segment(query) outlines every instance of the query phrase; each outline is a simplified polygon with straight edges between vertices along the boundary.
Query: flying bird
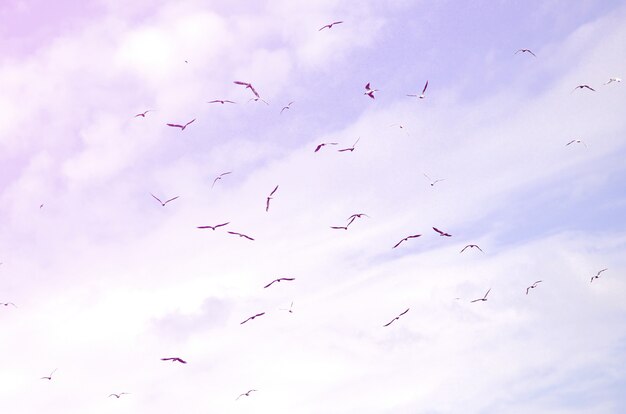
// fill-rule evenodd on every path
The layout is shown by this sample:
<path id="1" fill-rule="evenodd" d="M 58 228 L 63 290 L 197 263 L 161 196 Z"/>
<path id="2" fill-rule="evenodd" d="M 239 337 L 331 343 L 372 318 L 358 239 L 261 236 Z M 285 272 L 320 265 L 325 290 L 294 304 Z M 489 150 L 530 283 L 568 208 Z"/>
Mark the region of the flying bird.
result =
<path id="1" fill-rule="evenodd" d="M 234 81 L 235 84 L 242 85 L 251 90 L 254 95 L 258 98 L 260 98 L 260 96 L 251 83 L 244 82 L 240 81 Z"/>
<path id="2" fill-rule="evenodd" d="M 274 189 L 269 195 L 267 198 L 266 203 L 266 212 L 268 212 L 270 203 L 270 200 L 273 199 L 272 195 L 276 192 L 279 186 L 277 185 Z"/>
<path id="3" fill-rule="evenodd" d="M 6 307 L 10 305 L 11 305 L 16 308 L 18 307 L 13 303 L 11 302 L 6 302 L 4 303 L 0 303 L 0 305 L 4 305 Z"/>
<path id="4" fill-rule="evenodd" d="M 462 253 L 468 248 L 476 248 L 482 252 L 483 252 L 481 248 L 478 245 L 474 244 L 471 244 L 467 245 L 459 252 Z"/>
<path id="5" fill-rule="evenodd" d="M 258 98 L 250 98 L 248 102 L 253 101 L 257 102 L 260 101 L 264 103 L 268 106 L 269 106 L 269 103 L 261 98 L 257 97 Z"/>
<path id="6" fill-rule="evenodd" d="M 582 84 L 577 86 L 572 90 L 572 94 L 576 89 L 581 89 L 585 88 L 595 92 L 595 89 L 586 84 Z"/>
<path id="7" fill-rule="evenodd" d="M 540 283 L 543 281 L 539 280 L 535 282 L 531 285 L 532 286 L 527 287 L 526 291 L 526 295 L 528 295 L 530 289 L 533 289 L 537 287 L 538 283 Z"/>
<path id="8" fill-rule="evenodd" d="M 587 147 L 586 143 L 584 141 L 577 139 L 576 139 L 568 142 L 565 146 L 568 146 L 574 143 L 581 144 L 581 143 L 586 147 Z"/>
<path id="9" fill-rule="evenodd" d="M 183 125 L 178 124 L 174 124 L 168 123 L 167 126 L 181 128 L 181 132 L 185 130 L 186 127 L 195 121 L 195 119 L 192 119 L 192 120 Z"/>
<path id="10" fill-rule="evenodd" d="M 136 114 L 134 117 L 144 117 L 144 119 L 146 115 L 149 111 L 150 112 L 154 110 L 146 110 L 145 112 Z"/>
<path id="11" fill-rule="evenodd" d="M 245 393 L 240 394 L 236 399 L 237 401 L 240 397 L 245 396 L 250 396 L 249 394 L 252 392 L 257 391 L 259 390 L 253 389 L 252 389 L 250 390 Z"/>
<path id="12" fill-rule="evenodd" d="M 50 380 L 52 379 L 52 375 L 56 372 L 57 369 L 53 370 L 55 371 L 51 371 L 53 372 L 48 376 L 41 377 L 40 379 L 45 379 Z"/>
<path id="13" fill-rule="evenodd" d="M 321 148 L 327 145 L 338 145 L 338 143 L 334 142 L 330 142 L 332 143 L 321 143 L 315 148 L 314 152 L 318 152 Z"/>
<path id="14" fill-rule="evenodd" d="M 151 193 L 150 193 L 152 197 L 158 201 L 162 206 L 163 207 L 168 203 L 179 198 L 181 196 L 177 196 L 167 200 L 164 202 L 163 202 L 158 198 Z"/>
<path id="15" fill-rule="evenodd" d="M 613 77 L 609 79 L 604 85 L 607 85 L 611 83 L 616 82 L 618 83 L 622 81 L 622 79 L 617 77 Z"/>
<path id="16" fill-rule="evenodd" d="M 523 48 L 525 49 L 520 49 L 515 52 L 515 54 L 520 53 L 520 52 L 523 53 L 529 53 L 535 57 L 537 56 L 529 49 Z"/>
<path id="17" fill-rule="evenodd" d="M 470 302 L 472 303 L 480 301 L 487 301 L 487 296 L 489 293 L 491 289 L 490 289 L 485 293 L 484 297 L 479 299 L 473 300 Z"/>
<path id="18" fill-rule="evenodd" d="M 223 104 L 227 103 L 236 104 L 236 102 L 229 100 L 225 100 L 218 99 L 210 101 L 206 102 L 208 103 L 218 103 Z"/>
<path id="19" fill-rule="evenodd" d="M 225 172 L 220 174 L 215 178 L 213 182 L 212 187 L 213 189 L 213 187 L 217 181 L 222 179 L 223 176 L 227 175 L 232 173 L 232 171 L 228 171 L 230 172 Z"/>
<path id="20" fill-rule="evenodd" d="M 113 393 L 108 396 L 109 397 L 113 396 L 117 398 L 118 399 L 123 395 L 129 395 L 130 393 L 123 392 L 118 394 Z"/>
<path id="21" fill-rule="evenodd" d="M 255 239 L 244 234 L 239 233 L 230 231 L 228 231 L 229 234 L 238 235 L 236 236 L 242 237 L 248 239 L 252 241 Z"/>
<path id="22" fill-rule="evenodd" d="M 289 312 L 289 313 L 293 313 L 292 309 L 293 307 L 293 301 L 292 301 L 289 309 L 279 308 L 279 310 L 285 310 Z"/>
<path id="23" fill-rule="evenodd" d="M 399 319 L 400 317 L 408 312 L 410 308 L 407 308 L 407 309 L 394 318 L 389 322 L 382 327 L 386 327 L 390 325 L 395 321 Z"/>
<path id="24" fill-rule="evenodd" d="M 166 361 L 179 362 L 183 364 L 186 364 L 187 362 L 180 358 L 176 357 L 171 357 L 167 358 L 161 358 L 162 361 Z"/>
<path id="25" fill-rule="evenodd" d="M 201 229 L 210 229 L 214 230 L 219 227 L 225 226 L 230 223 L 228 222 L 220 224 L 213 226 L 208 226 L 210 225 L 204 226 L 199 226 L 196 228 Z"/>
<path id="26" fill-rule="evenodd" d="M 274 283 L 282 281 L 292 281 L 296 279 L 294 278 L 279 278 L 274 280 L 265 286 L 264 287 L 264 288 L 268 288 L 269 287 Z"/>
<path id="27" fill-rule="evenodd" d="M 283 111 L 287 109 L 290 109 L 290 106 L 295 102 L 293 101 L 291 102 L 289 102 L 287 106 L 285 106 L 281 109 L 280 113 L 281 115 Z"/>
<path id="28" fill-rule="evenodd" d="M 243 324 L 247 322 L 256 318 L 257 317 L 262 316 L 266 313 L 264 312 L 262 312 L 248 318 L 240 323 L 241 324 Z"/>
<path id="29" fill-rule="evenodd" d="M 407 241 L 412 238 L 416 238 L 421 236 L 421 234 L 417 234 L 415 235 L 407 236 L 401 240 L 395 245 L 392 247 L 394 248 L 398 247 L 402 242 Z"/>
<path id="30" fill-rule="evenodd" d="M 431 187 L 434 187 L 435 184 L 441 181 L 443 181 L 446 179 L 438 179 L 434 180 L 430 178 L 427 174 L 423 174 L 430 182 Z"/>
<path id="31" fill-rule="evenodd" d="M 357 143 L 359 142 L 360 138 L 360 136 L 351 147 L 347 148 L 338 150 L 338 152 L 343 152 L 348 151 L 353 152 Z"/>
<path id="32" fill-rule="evenodd" d="M 335 25 L 343 23 L 343 21 L 338 21 L 325 25 L 318 30 L 319 31 L 320 31 L 326 28 L 330 29 Z"/>
<path id="33" fill-rule="evenodd" d="M 594 279 L 598 279 L 599 278 L 601 273 L 609 269 L 606 268 L 604 269 L 603 269 L 597 272 L 597 274 L 591 277 L 590 283 L 592 283 Z"/>
<path id="34" fill-rule="evenodd" d="M 421 94 L 420 95 L 414 94 L 407 94 L 407 96 L 412 97 L 417 97 L 420 99 L 424 99 L 425 97 L 425 93 L 428 86 L 428 80 L 427 80 L 424 86 Z"/>
<path id="35" fill-rule="evenodd" d="M 375 99 L 374 93 L 380 90 L 375 89 L 373 89 L 370 87 L 370 83 L 368 82 L 365 86 L 366 92 L 363 94 L 369 96 L 370 98 Z"/>
<path id="36" fill-rule="evenodd" d="M 440 230 L 435 227 L 432 227 L 436 232 L 440 234 L 440 236 L 451 237 L 452 235 L 448 233 L 444 232 Z"/>
<path id="37" fill-rule="evenodd" d="M 367 214 L 363 213 L 357 213 L 352 215 L 346 220 L 348 221 L 348 225 L 352 224 L 353 221 L 358 218 L 366 217 L 370 218 L 369 217 Z"/>

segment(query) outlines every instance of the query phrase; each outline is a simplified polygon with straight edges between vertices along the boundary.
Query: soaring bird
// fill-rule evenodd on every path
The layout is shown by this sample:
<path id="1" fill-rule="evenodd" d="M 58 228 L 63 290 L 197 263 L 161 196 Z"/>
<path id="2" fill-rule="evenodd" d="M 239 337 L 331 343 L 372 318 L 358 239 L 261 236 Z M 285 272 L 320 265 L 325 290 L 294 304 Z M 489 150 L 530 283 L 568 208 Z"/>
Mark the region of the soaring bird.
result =
<path id="1" fill-rule="evenodd" d="M 343 152 L 348 151 L 353 152 L 357 143 L 359 142 L 360 138 L 360 136 L 351 147 L 347 148 L 338 150 L 338 152 Z"/>
<path id="2" fill-rule="evenodd" d="M 168 203 L 174 200 L 175 200 L 181 196 L 177 196 L 167 200 L 164 202 L 163 202 L 158 198 L 151 193 L 150 193 L 152 197 L 158 201 L 162 206 L 163 207 Z"/>
<path id="3" fill-rule="evenodd" d="M 386 327 L 390 325 L 395 321 L 399 319 L 400 317 L 408 312 L 410 308 L 407 308 L 407 309 L 394 318 L 389 322 L 382 327 Z"/>
<path id="4" fill-rule="evenodd" d="M 282 281 L 292 281 L 296 279 L 294 278 L 279 278 L 274 280 L 265 286 L 264 287 L 264 288 L 268 288 L 269 287 L 274 283 Z"/>
<path id="5" fill-rule="evenodd" d="M 237 235 L 237 236 L 245 238 L 252 241 L 255 239 L 251 237 L 244 234 L 239 233 L 230 231 L 227 232 L 230 234 Z"/>
<path id="6" fill-rule="evenodd" d="M 245 393 L 240 394 L 236 399 L 237 401 L 240 397 L 245 396 L 250 396 L 249 394 L 252 392 L 257 391 L 259 390 L 253 389 L 252 389 L 250 390 Z"/>
<path id="7" fill-rule="evenodd" d="M 242 85 L 251 90 L 254 95 L 258 98 L 260 98 L 260 96 L 251 83 L 244 82 L 240 81 L 234 81 L 235 84 Z"/>
<path id="8" fill-rule="evenodd" d="M 451 237 L 452 235 L 446 232 L 444 232 L 440 230 L 435 227 L 432 227 L 434 231 L 435 231 L 441 235 L 439 236 Z"/>
<path id="9" fill-rule="evenodd" d="M 487 301 L 487 296 L 489 293 L 491 289 L 490 289 L 485 293 L 484 297 L 479 299 L 473 300 L 470 302 L 473 303 L 479 301 Z"/>
<path id="10" fill-rule="evenodd" d="M 590 283 L 593 282 L 594 279 L 598 279 L 599 278 L 601 273 L 609 269 L 606 268 L 604 269 L 603 269 L 597 272 L 596 275 L 592 276 L 590 282 Z"/>
<path id="11" fill-rule="evenodd" d="M 428 80 L 427 80 L 424 86 L 421 94 L 420 95 L 414 94 L 407 94 L 407 96 L 412 97 L 417 97 L 420 99 L 424 99 L 425 97 L 425 93 L 428 86 Z"/>
<path id="12" fill-rule="evenodd" d="M 319 31 L 320 31 L 326 28 L 331 29 L 334 25 L 343 23 L 343 21 L 336 21 L 329 24 L 325 25 L 318 30 Z"/>
<path id="13" fill-rule="evenodd" d="M 374 93 L 380 90 L 375 89 L 372 89 L 369 82 L 365 85 L 366 92 L 363 94 L 369 96 L 370 98 L 375 99 Z"/>
<path id="14" fill-rule="evenodd" d="M 41 377 L 40 379 L 45 379 L 50 380 L 52 379 L 52 375 L 56 372 L 57 369 L 53 370 L 55 371 L 51 371 L 53 372 L 48 376 Z"/>
<path id="15" fill-rule="evenodd" d="M 430 182 L 431 187 L 434 187 L 435 184 L 441 181 L 443 181 L 446 179 L 438 179 L 434 180 L 430 178 L 427 174 L 423 174 Z"/>
<path id="16" fill-rule="evenodd" d="M 577 86 L 572 90 L 572 94 L 576 89 L 581 89 L 585 88 L 591 90 L 591 91 L 595 91 L 596 90 L 586 84 L 582 84 Z"/>
<path id="17" fill-rule="evenodd" d="M 168 123 L 167 126 L 181 128 L 181 132 L 185 130 L 186 127 L 195 121 L 195 119 L 192 119 L 192 120 L 183 125 L 178 124 L 174 124 Z"/>
<path id="18" fill-rule="evenodd" d="M 543 281 L 539 280 L 535 282 L 531 285 L 532 286 L 527 287 L 526 291 L 526 295 L 528 295 L 530 289 L 533 289 L 537 287 L 538 283 L 540 283 Z"/>
<path id="19" fill-rule="evenodd" d="M 166 358 L 161 358 L 162 361 L 166 361 L 179 362 L 183 364 L 184 364 L 188 363 L 184 360 L 178 357 L 170 357 Z"/>
<path id="20" fill-rule="evenodd" d="M 222 179 L 223 176 L 227 175 L 232 173 L 232 171 L 228 171 L 230 172 L 225 172 L 220 174 L 215 178 L 213 182 L 212 187 L 213 189 L 213 187 L 217 181 Z"/>
<path id="21" fill-rule="evenodd" d="M 130 393 L 123 392 L 118 394 L 113 393 L 108 396 L 109 397 L 113 396 L 117 398 L 118 399 L 123 395 L 129 395 Z"/>
<path id="22" fill-rule="evenodd" d="M 199 226 L 196 228 L 201 229 L 210 229 L 214 230 L 219 227 L 225 226 L 230 223 L 228 222 L 220 224 L 213 226 L 208 226 L 210 225 L 204 226 Z"/>
<path id="23" fill-rule="evenodd" d="M 266 200 L 266 212 L 268 212 L 270 203 L 270 200 L 273 199 L 272 195 L 276 192 L 279 186 L 277 185 L 269 195 Z"/>
<path id="24" fill-rule="evenodd" d="M 262 316 L 266 313 L 265 312 L 261 312 L 261 313 L 256 314 L 248 318 L 240 323 L 241 324 L 243 324 L 247 322 L 256 318 L 257 317 Z"/>
<path id="25" fill-rule="evenodd" d="M 284 310 L 290 312 L 288 313 L 293 313 L 292 309 L 293 307 L 293 301 L 292 301 L 289 309 L 279 308 L 279 310 Z"/>
<path id="26" fill-rule="evenodd" d="M 363 213 L 356 213 L 347 218 L 349 219 L 346 220 L 348 221 L 348 225 L 352 224 L 352 222 L 358 218 L 366 217 L 370 218 L 369 217 L 367 214 Z"/>
<path id="27" fill-rule="evenodd" d="M 206 102 L 208 103 L 218 103 L 223 104 L 227 103 L 236 104 L 236 102 L 229 100 L 225 100 L 218 99 L 210 101 Z"/>
<path id="28" fill-rule="evenodd" d="M 290 109 L 290 106 L 295 102 L 293 101 L 290 102 L 285 106 L 281 109 L 280 113 L 281 115 L 283 111 L 287 109 Z"/>
<path id="29" fill-rule="evenodd" d="M 616 82 L 618 83 L 622 81 L 622 79 L 617 77 L 612 77 L 603 85 L 607 85 L 611 83 Z"/>
<path id="30" fill-rule="evenodd" d="M 515 54 L 520 53 L 520 52 L 523 53 L 529 53 L 535 57 L 537 56 L 529 49 L 523 48 L 525 49 L 520 49 L 515 52 Z"/>
<path id="31" fill-rule="evenodd" d="M 392 247 L 394 248 L 398 247 L 401 243 L 408 240 L 412 238 L 416 238 L 421 236 L 421 234 L 417 234 L 415 235 L 407 236 L 401 240 L 395 245 Z"/>
<path id="32" fill-rule="evenodd" d="M 145 112 L 136 114 L 134 117 L 144 117 L 144 119 L 146 115 L 149 111 L 150 112 L 154 110 L 146 110 Z"/>
<path id="33" fill-rule="evenodd" d="M 11 305 L 16 308 L 18 307 L 13 303 L 11 302 L 6 302 L 4 303 L 0 303 L 0 305 L 4 305 L 6 307 L 9 305 Z"/>
<path id="34" fill-rule="evenodd" d="M 587 147 L 586 143 L 584 141 L 577 139 L 575 139 L 570 141 L 564 146 L 568 146 L 574 143 L 581 144 L 581 143 L 586 147 Z"/>
<path id="35" fill-rule="evenodd" d="M 478 245 L 474 244 L 471 244 L 467 245 L 459 252 L 462 253 L 468 248 L 476 248 L 482 252 L 483 252 L 481 248 Z"/>
<path id="36" fill-rule="evenodd" d="M 330 142 L 332 143 L 322 143 L 318 144 L 314 151 L 314 152 L 318 152 L 321 148 L 327 145 L 338 145 L 338 143 L 334 142 Z"/>

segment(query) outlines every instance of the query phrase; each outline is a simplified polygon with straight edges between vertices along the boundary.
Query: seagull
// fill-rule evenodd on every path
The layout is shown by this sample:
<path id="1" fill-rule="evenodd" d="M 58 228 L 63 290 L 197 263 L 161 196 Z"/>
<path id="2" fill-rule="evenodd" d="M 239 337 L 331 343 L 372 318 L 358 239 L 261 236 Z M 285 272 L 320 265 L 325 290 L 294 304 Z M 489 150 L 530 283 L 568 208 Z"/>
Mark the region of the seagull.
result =
<path id="1" fill-rule="evenodd" d="M 206 229 L 210 228 L 210 229 L 214 230 L 219 227 L 225 226 L 230 223 L 229 222 L 225 222 L 227 223 L 220 224 L 213 226 L 208 226 L 210 225 L 204 226 L 199 226 L 196 228 L 201 229 Z"/>
<path id="2" fill-rule="evenodd" d="M 338 143 L 334 142 L 330 142 L 332 143 L 321 143 L 315 148 L 314 152 L 318 152 L 321 148 L 327 145 L 338 145 Z"/>
<path id="3" fill-rule="evenodd" d="M 252 101 L 259 102 L 257 101 L 262 101 L 264 103 L 269 106 L 269 103 L 266 101 L 260 98 L 250 98 L 248 102 Z"/>
<path id="4" fill-rule="evenodd" d="M 161 358 L 162 361 L 166 361 L 179 362 L 183 364 L 186 364 L 187 362 L 180 358 L 176 357 L 171 357 L 167 358 Z"/>
<path id="5" fill-rule="evenodd" d="M 575 139 L 570 141 L 564 146 L 568 146 L 574 143 L 581 144 L 581 143 L 586 147 L 587 147 L 586 143 L 584 141 L 577 139 Z"/>
<path id="6" fill-rule="evenodd" d="M 186 127 L 195 121 L 195 119 L 192 119 L 192 120 L 186 123 L 185 125 L 175 124 L 168 123 L 167 126 L 181 128 L 181 132 L 185 130 Z"/>
<path id="7" fill-rule="evenodd" d="M 376 89 L 372 89 L 370 86 L 370 85 L 369 81 L 365 86 L 366 91 L 364 94 L 364 95 L 368 95 L 370 98 L 375 99 L 374 92 L 380 91 Z"/>
<path id="8" fill-rule="evenodd" d="M 227 103 L 236 104 L 236 102 L 229 100 L 225 100 L 217 99 L 207 102 L 208 103 L 218 103 L 223 104 Z"/>
<path id="9" fill-rule="evenodd" d="M 252 392 L 257 391 L 259 390 L 253 389 L 252 389 L 250 390 L 245 393 L 240 394 L 236 399 L 237 401 L 240 397 L 245 396 L 250 396 L 249 394 Z"/>
<path id="10" fill-rule="evenodd" d="M 343 21 L 338 21 L 325 25 L 318 30 L 319 31 L 320 31 L 326 28 L 331 29 L 334 25 L 343 23 Z"/>
<path id="11" fill-rule="evenodd" d="M 416 238 L 421 236 L 421 234 L 417 234 L 415 235 L 407 236 L 401 240 L 395 245 L 392 247 L 394 248 L 398 247 L 401 243 L 408 240 L 412 238 Z"/>
<path id="12" fill-rule="evenodd" d="M 252 241 L 255 239 L 244 234 L 239 233 L 230 231 L 228 231 L 229 234 L 238 235 L 240 237 L 242 237 L 248 239 Z"/>
<path id="13" fill-rule="evenodd" d="M 523 48 L 525 49 L 520 49 L 515 52 L 515 54 L 520 53 L 520 52 L 525 53 L 525 52 L 529 53 L 535 57 L 537 56 L 529 49 L 527 49 Z"/>
<path id="14" fill-rule="evenodd" d="M 590 90 L 595 92 L 595 89 L 591 88 L 590 86 L 585 84 L 582 84 L 577 86 L 572 90 L 572 94 L 576 89 L 581 89 L 586 88 Z"/>
<path id="15" fill-rule="evenodd" d="M 268 288 L 269 287 L 274 283 L 282 281 L 292 281 L 296 279 L 294 278 L 279 278 L 274 280 L 265 286 L 264 287 L 264 288 Z"/>
<path id="16" fill-rule="evenodd" d="M 403 312 L 399 314 L 399 315 L 394 318 L 389 322 L 386 324 L 382 326 L 385 327 L 386 327 L 392 324 L 394 321 L 399 319 L 400 317 L 408 312 L 410 308 L 408 308 Z"/>
<path id="17" fill-rule="evenodd" d="M 348 225 L 352 224 L 353 221 L 358 218 L 366 217 L 370 218 L 369 217 L 367 214 L 363 213 L 357 213 L 352 215 L 346 220 L 348 221 Z"/>
<path id="18" fill-rule="evenodd" d="M 338 152 L 343 152 L 348 151 L 353 152 L 357 143 L 359 142 L 360 138 L 361 137 L 359 137 L 352 146 L 353 147 L 338 150 Z"/>
<path id="19" fill-rule="evenodd" d="M 260 96 L 251 83 L 244 82 L 240 81 L 234 81 L 235 84 L 242 85 L 251 90 L 254 95 L 258 98 L 260 98 Z"/>
<path id="20" fill-rule="evenodd" d="M 295 102 L 293 101 L 291 102 L 289 102 L 287 106 L 285 106 L 281 109 L 280 113 L 281 115 L 283 111 L 287 109 L 290 109 L 290 106 Z"/>
<path id="21" fill-rule="evenodd" d="M 478 245 L 474 244 L 468 244 L 470 245 L 466 245 L 460 252 L 461 253 L 464 251 L 468 248 L 476 248 L 482 252 L 483 252 L 481 248 Z"/>
<path id="22" fill-rule="evenodd" d="M 154 111 L 152 110 L 146 110 L 145 112 L 136 114 L 134 117 L 136 118 L 137 117 L 142 117 L 146 118 L 145 117 L 148 112 Z"/>
<path id="23" fill-rule="evenodd" d="M 289 312 L 289 313 L 293 313 L 292 309 L 293 307 L 293 301 L 292 301 L 289 309 L 278 308 L 280 309 L 278 310 L 285 310 Z"/>
<path id="24" fill-rule="evenodd" d="M 257 317 L 262 316 L 266 313 L 264 312 L 260 312 L 262 313 L 255 314 L 255 315 L 248 318 L 240 323 L 241 324 L 243 324 L 247 322 L 256 318 Z"/>
<path id="25" fill-rule="evenodd" d="M 412 97 L 417 97 L 420 99 L 424 99 L 425 97 L 425 92 L 428 86 L 428 80 L 427 80 L 424 86 L 421 94 L 420 95 L 414 94 L 407 94 L 407 96 Z"/>
<path id="26" fill-rule="evenodd" d="M 435 227 L 432 227 L 436 232 L 440 234 L 440 236 L 451 237 L 452 235 L 448 233 L 444 232 L 440 230 Z"/>
<path id="27" fill-rule="evenodd" d="M 606 268 L 604 269 L 603 269 L 597 272 L 597 274 L 591 277 L 590 283 L 592 283 L 594 279 L 598 279 L 601 273 L 609 269 Z"/>
<path id="28" fill-rule="evenodd" d="M 423 175 L 427 178 L 430 182 L 431 187 L 435 187 L 433 186 L 438 182 L 446 180 L 444 179 L 440 179 L 432 180 L 428 175 L 424 173 Z"/>
<path id="29" fill-rule="evenodd" d="M 117 398 L 118 399 L 123 395 L 127 395 L 131 393 L 122 392 L 122 393 L 117 394 L 113 393 L 108 396 L 109 397 L 113 396 Z"/>
<path id="30" fill-rule="evenodd" d="M 539 280 L 535 282 L 534 282 L 531 286 L 527 287 L 526 291 L 526 295 L 528 295 L 530 289 L 535 289 L 533 288 L 537 287 L 537 284 L 542 282 L 543 281 Z"/>
<path id="31" fill-rule="evenodd" d="M 607 85 L 613 82 L 618 82 L 618 83 L 622 81 L 622 79 L 617 77 L 613 77 L 609 79 L 604 85 Z"/>
<path id="32" fill-rule="evenodd" d="M 181 196 L 177 196 L 167 200 L 164 202 L 163 202 L 158 198 L 151 193 L 150 193 L 152 197 L 158 201 L 163 207 L 168 203 L 180 197 Z"/>
<path id="33" fill-rule="evenodd" d="M 215 178 L 213 182 L 212 187 L 213 189 L 213 187 L 217 181 L 222 179 L 223 176 L 227 175 L 232 173 L 232 171 L 228 171 L 230 172 L 225 172 L 220 174 Z"/>
<path id="34" fill-rule="evenodd" d="M 270 201 L 273 197 L 272 196 L 277 190 L 279 186 L 277 185 L 274 189 L 269 195 L 267 198 L 266 203 L 266 212 L 268 212 L 270 203 Z"/>
<path id="35" fill-rule="evenodd" d="M 16 308 L 18 307 L 13 303 L 11 302 L 6 302 L 4 303 L 0 303 L 0 305 L 4 305 L 6 307 L 10 305 L 11 305 Z"/>
<path id="36" fill-rule="evenodd" d="M 487 296 L 491 289 L 489 289 L 485 294 L 483 298 L 479 299 L 473 300 L 470 302 L 473 303 L 479 301 L 487 301 Z"/>
<path id="37" fill-rule="evenodd" d="M 41 377 L 40 379 L 45 379 L 50 380 L 52 379 L 52 375 L 56 372 L 57 369 L 53 370 L 55 371 L 51 371 L 53 372 L 48 376 Z"/>

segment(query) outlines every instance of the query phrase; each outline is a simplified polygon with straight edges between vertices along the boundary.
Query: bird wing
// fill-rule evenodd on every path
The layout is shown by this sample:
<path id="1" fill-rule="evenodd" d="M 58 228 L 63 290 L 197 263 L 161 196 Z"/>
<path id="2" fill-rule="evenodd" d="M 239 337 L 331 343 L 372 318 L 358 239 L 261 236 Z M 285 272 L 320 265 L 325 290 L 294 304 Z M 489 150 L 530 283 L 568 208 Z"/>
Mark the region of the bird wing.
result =
<path id="1" fill-rule="evenodd" d="M 244 234 L 241 235 L 241 236 L 252 241 L 255 239 Z"/>
<path id="2" fill-rule="evenodd" d="M 347 231 L 347 226 L 330 226 L 331 229 L 346 229 Z"/>
<path id="3" fill-rule="evenodd" d="M 407 238 L 404 238 L 401 240 L 394 246 L 392 247 L 394 248 L 398 247 L 402 242 L 407 240 Z"/>
<path id="4" fill-rule="evenodd" d="M 227 222 L 225 223 L 219 224 L 214 226 L 214 228 L 216 228 L 220 227 L 225 226 L 231 222 Z"/>
<path id="5" fill-rule="evenodd" d="M 408 308 L 403 312 L 398 315 L 398 317 L 399 317 L 405 314 L 409 311 L 410 308 Z"/>
<path id="6" fill-rule="evenodd" d="M 531 287 L 527 287 L 526 291 L 526 295 L 528 295 L 530 288 Z"/>
<path id="7" fill-rule="evenodd" d="M 484 253 L 481 248 L 477 245 L 474 245 L 478 250 Z"/>
<path id="8" fill-rule="evenodd" d="M 241 324 L 243 324 L 252 319 L 252 317 L 250 317 L 240 323 Z"/>
<path id="9" fill-rule="evenodd" d="M 428 79 L 425 84 L 423 89 L 422 94 L 424 94 L 428 86 Z"/>
<path id="10" fill-rule="evenodd" d="M 166 204 L 180 197 L 181 196 L 177 196 L 175 197 L 174 197 L 170 199 L 169 199 L 162 204 Z"/>
<path id="11" fill-rule="evenodd" d="M 276 280 L 274 280 L 265 286 L 263 287 L 266 288 L 270 287 L 273 283 L 277 282 L 277 280 Z"/>
<path id="12" fill-rule="evenodd" d="M 593 91 L 594 91 L 596 90 L 587 85 L 585 85 L 583 86 Z"/>
<path id="13" fill-rule="evenodd" d="M 269 211 L 269 207 L 271 198 L 269 197 L 267 197 L 266 202 L 266 212 L 268 212 Z"/>
<path id="14" fill-rule="evenodd" d="M 194 122 L 195 122 L 196 119 L 192 119 L 192 120 L 185 124 L 185 128 L 186 127 Z"/>
<path id="15" fill-rule="evenodd" d="M 150 193 L 153 198 L 157 200 L 160 204 L 163 204 L 163 202 L 158 198 L 151 193 Z"/>
<path id="16" fill-rule="evenodd" d="M 398 319 L 396 316 L 395 318 L 391 320 L 391 321 L 384 325 L 382 326 L 385 327 L 386 327 L 390 325 L 396 320 Z"/>
<path id="17" fill-rule="evenodd" d="M 215 228 L 215 226 L 199 226 L 196 228 L 201 229 L 205 229 L 209 228 L 214 230 Z"/>
<path id="18" fill-rule="evenodd" d="M 528 52 L 535 57 L 537 56 L 532 52 L 532 51 L 528 49 Z"/>
<path id="19" fill-rule="evenodd" d="M 234 84 L 242 85 L 247 86 L 251 84 L 245 82 L 239 81 L 234 81 Z"/>
<path id="20" fill-rule="evenodd" d="M 597 272 L 599 273 L 597 273 L 598 275 L 607 270 L 608 270 L 608 268 L 604 268 L 606 269 L 603 269 Z"/>
<path id="21" fill-rule="evenodd" d="M 257 314 L 253 317 L 257 317 L 262 316 L 266 313 L 264 312 Z"/>
<path id="22" fill-rule="evenodd" d="M 461 253 L 467 249 L 467 248 L 471 246 L 468 245 L 464 247 L 460 252 Z"/>
<path id="23" fill-rule="evenodd" d="M 260 95 L 258 93 L 252 85 L 253 84 L 249 84 L 248 86 L 256 97 L 260 99 Z M 268 103 L 264 101 L 266 104 Z"/>
<path id="24" fill-rule="evenodd" d="M 178 124 L 174 124 L 168 123 L 167 126 L 174 127 L 183 128 L 183 126 Z"/>
<path id="25" fill-rule="evenodd" d="M 279 186 L 277 185 L 274 189 L 269 195 L 271 197 L 277 190 Z"/>
<path id="26" fill-rule="evenodd" d="M 371 88 L 370 89 L 370 84 L 369 82 L 365 85 L 365 89 L 369 91 Z"/>
<path id="27" fill-rule="evenodd" d="M 325 25 L 318 30 L 319 31 L 323 30 L 325 28 L 330 28 L 331 26 L 332 25 L 328 24 L 326 25 Z"/>
<path id="28" fill-rule="evenodd" d="M 280 278 L 279 281 L 291 281 L 295 280 L 295 278 Z"/>
<path id="29" fill-rule="evenodd" d="M 491 287 L 486 293 L 483 298 L 483 299 L 487 299 L 486 298 L 489 293 L 491 289 Z"/>

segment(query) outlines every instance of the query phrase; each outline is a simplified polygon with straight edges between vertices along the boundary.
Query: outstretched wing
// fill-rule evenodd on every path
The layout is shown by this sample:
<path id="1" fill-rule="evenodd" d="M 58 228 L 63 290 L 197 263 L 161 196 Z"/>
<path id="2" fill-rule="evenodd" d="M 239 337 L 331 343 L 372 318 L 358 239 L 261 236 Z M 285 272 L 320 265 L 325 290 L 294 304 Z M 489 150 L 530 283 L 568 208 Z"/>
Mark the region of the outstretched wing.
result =
<path id="1" fill-rule="evenodd" d="M 428 86 L 428 80 L 427 80 L 423 89 L 422 94 L 424 94 Z"/>

